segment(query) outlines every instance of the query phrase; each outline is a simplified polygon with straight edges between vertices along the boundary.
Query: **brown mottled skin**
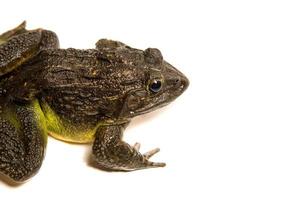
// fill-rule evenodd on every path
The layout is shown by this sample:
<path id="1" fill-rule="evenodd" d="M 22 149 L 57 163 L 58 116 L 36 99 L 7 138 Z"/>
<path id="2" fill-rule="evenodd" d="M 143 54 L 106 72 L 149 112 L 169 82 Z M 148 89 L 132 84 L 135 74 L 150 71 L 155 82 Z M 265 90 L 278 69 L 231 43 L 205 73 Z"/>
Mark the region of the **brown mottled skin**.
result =
<path id="1" fill-rule="evenodd" d="M 139 151 L 139 143 L 132 146 L 122 141 L 123 131 L 133 117 L 152 111 L 168 104 L 184 92 L 189 83 L 187 78 L 180 72 L 164 60 L 159 50 L 154 48 L 149 48 L 144 51 L 132 48 L 120 42 L 103 39 L 98 41 L 95 49 L 82 50 L 74 49 L 60 49 L 56 33 L 41 29 L 27 31 L 24 23 L 16 28 L 0 35 L 0 167 L 0 172 L 11 179 L 18 182 L 26 180 L 34 175 L 40 167 L 43 160 L 48 134 L 62 140 L 78 143 L 88 143 L 93 142 L 92 157 L 96 166 L 103 169 L 128 171 L 154 167 L 161 167 L 166 164 L 150 162 L 149 158 L 160 150 L 157 148 L 142 155 Z"/>

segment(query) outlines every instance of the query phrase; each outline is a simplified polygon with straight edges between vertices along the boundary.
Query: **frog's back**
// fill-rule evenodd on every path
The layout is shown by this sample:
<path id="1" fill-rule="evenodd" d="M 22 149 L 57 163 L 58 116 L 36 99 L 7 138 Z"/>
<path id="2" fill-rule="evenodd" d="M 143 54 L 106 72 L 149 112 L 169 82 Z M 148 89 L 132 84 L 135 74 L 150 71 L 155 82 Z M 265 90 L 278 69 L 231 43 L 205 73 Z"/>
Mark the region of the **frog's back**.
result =
<path id="1" fill-rule="evenodd" d="M 94 49 L 83 50 L 69 49 L 49 49 L 41 52 L 34 62 L 32 68 L 41 69 L 41 71 L 36 75 L 40 77 L 36 85 L 40 86 L 40 103 L 43 111 L 47 119 L 49 133 L 56 138 L 62 140 L 79 143 L 91 142 L 97 126 L 107 120 L 112 118 L 117 102 L 119 102 L 119 92 L 110 87 L 104 88 L 110 80 L 108 76 L 109 64 L 98 59 L 98 51 Z M 111 95 L 116 98 L 110 100 Z"/>

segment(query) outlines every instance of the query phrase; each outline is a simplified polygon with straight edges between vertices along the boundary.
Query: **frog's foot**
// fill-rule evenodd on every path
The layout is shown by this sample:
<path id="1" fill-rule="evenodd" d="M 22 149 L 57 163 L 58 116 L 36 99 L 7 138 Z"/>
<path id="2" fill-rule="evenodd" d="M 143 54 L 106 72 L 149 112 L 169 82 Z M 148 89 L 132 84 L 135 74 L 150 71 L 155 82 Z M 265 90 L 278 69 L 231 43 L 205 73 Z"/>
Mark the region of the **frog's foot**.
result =
<path id="1" fill-rule="evenodd" d="M 23 21 L 22 23 L 13 29 L 10 30 L 5 32 L 6 33 L 2 33 L 0 36 L 0 43 L 1 41 L 3 42 L 7 41 L 9 39 L 14 36 L 27 32 L 26 27 L 26 21 Z"/>
<path id="2" fill-rule="evenodd" d="M 147 163 L 147 166 L 150 167 L 162 167 L 166 166 L 166 164 L 162 162 L 152 162 L 148 160 L 154 155 L 156 154 L 161 150 L 158 148 L 154 148 L 156 149 L 153 149 L 143 154 L 142 154 Z M 141 145 L 140 143 L 135 143 L 133 146 L 134 149 L 139 152 Z"/>
<path id="3" fill-rule="evenodd" d="M 140 146 L 139 142 L 132 146 L 128 144 L 121 140 L 122 132 L 125 128 L 121 125 L 99 127 L 96 133 L 96 137 L 93 146 L 93 157 L 97 164 L 100 168 L 109 170 L 126 171 L 130 171 L 148 168 L 163 167 L 166 165 L 165 163 L 153 162 L 149 160 L 152 156 L 159 152 L 159 148 L 156 148 L 147 152 L 143 154 L 139 153 Z"/>

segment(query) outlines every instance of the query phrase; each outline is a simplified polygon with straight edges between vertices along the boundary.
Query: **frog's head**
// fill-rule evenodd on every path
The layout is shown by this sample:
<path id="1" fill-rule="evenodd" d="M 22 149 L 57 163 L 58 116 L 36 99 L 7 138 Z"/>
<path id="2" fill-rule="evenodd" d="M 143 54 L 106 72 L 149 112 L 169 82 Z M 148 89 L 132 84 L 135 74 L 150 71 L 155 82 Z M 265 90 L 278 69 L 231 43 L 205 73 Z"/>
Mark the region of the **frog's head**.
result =
<path id="1" fill-rule="evenodd" d="M 108 40 L 99 40 L 97 44 L 97 49 L 104 53 L 101 57 L 117 62 L 116 66 L 120 66 L 117 73 L 119 78 L 120 85 L 122 85 L 124 94 L 122 100 L 122 107 L 121 111 L 118 115 L 122 118 L 129 118 L 155 110 L 170 103 L 183 93 L 187 89 L 189 82 L 185 75 L 176 69 L 163 59 L 161 52 L 155 48 L 148 48 L 144 51 L 132 48 L 120 42 Z"/>

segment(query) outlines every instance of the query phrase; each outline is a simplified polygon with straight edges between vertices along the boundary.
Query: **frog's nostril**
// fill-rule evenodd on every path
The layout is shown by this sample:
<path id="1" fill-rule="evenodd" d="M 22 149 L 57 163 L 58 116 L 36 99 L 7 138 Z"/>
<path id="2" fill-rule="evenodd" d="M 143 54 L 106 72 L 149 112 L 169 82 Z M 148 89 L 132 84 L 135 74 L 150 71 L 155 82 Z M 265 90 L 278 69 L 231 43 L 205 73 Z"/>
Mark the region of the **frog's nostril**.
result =
<path id="1" fill-rule="evenodd" d="M 174 88 L 175 87 L 177 87 L 175 88 L 180 87 L 181 83 L 181 81 L 180 77 L 177 77 L 173 79 Z"/>

